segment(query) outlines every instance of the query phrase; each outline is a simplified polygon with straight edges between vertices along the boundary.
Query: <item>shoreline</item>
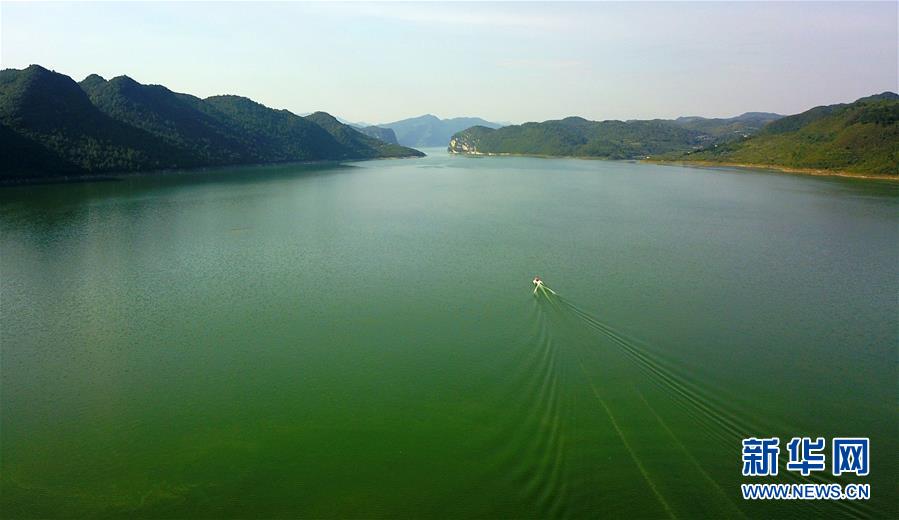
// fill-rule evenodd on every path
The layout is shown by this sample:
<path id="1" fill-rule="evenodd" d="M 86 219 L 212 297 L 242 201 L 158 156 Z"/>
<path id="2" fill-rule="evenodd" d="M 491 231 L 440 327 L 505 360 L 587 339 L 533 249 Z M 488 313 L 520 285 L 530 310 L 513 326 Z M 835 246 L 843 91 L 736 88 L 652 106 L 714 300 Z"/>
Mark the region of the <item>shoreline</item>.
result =
<path id="1" fill-rule="evenodd" d="M 690 166 L 706 168 L 733 168 L 759 170 L 767 170 L 782 173 L 801 175 L 825 177 L 837 177 L 870 180 L 876 180 L 899 181 L 899 175 L 879 174 L 870 174 L 837 170 L 830 170 L 810 168 L 800 168 L 766 164 L 737 163 L 731 162 L 697 161 L 673 160 L 643 159 L 641 162 L 672 166 Z"/>
<path id="2" fill-rule="evenodd" d="M 456 152 L 450 151 L 449 155 L 476 157 L 522 157 L 614 161 L 624 161 L 663 165 L 664 166 L 691 166 L 705 168 L 734 168 L 754 170 L 762 170 L 799 175 L 826 177 L 836 177 L 873 180 L 899 181 L 899 175 L 879 174 L 869 174 L 837 170 L 831 170 L 808 168 L 799 168 L 774 165 L 725 162 L 673 160 L 649 159 L 612 159 L 601 157 L 558 155 L 529 154 L 483 152 Z"/>
<path id="3" fill-rule="evenodd" d="M 448 156 L 484 157 L 522 157 L 548 159 L 570 159 L 587 160 L 610 161 L 617 161 L 638 162 L 644 159 L 614 159 L 603 157 L 564 155 L 534 154 L 513 153 L 505 152 L 460 152 L 448 151 Z"/>
<path id="4" fill-rule="evenodd" d="M 327 166 L 336 166 L 341 164 L 377 160 L 410 159 L 419 159 L 428 155 L 421 156 L 381 157 L 333 160 L 297 161 L 235 164 L 227 165 L 199 166 L 191 168 L 176 168 L 123 172 L 101 173 L 94 174 L 45 177 L 0 179 L 0 189 L 4 188 L 22 186 L 95 182 L 118 182 L 129 178 L 199 173 L 213 173 L 220 170 L 249 167 L 312 166 L 316 165 Z"/>

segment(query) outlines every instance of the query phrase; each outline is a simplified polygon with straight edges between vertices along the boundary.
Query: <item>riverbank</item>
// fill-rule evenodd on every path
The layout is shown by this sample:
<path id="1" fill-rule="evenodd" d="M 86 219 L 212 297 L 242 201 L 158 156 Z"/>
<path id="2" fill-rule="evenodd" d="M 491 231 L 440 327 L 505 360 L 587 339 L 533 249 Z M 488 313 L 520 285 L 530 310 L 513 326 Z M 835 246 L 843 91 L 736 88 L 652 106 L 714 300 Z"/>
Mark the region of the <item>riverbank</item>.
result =
<path id="1" fill-rule="evenodd" d="M 211 173 L 238 168 L 274 168 L 296 166 L 311 167 L 320 167 L 337 166 L 367 161 L 418 159 L 427 155 L 419 156 L 359 158 L 336 160 L 296 161 L 206 166 L 202 166 L 191 168 L 179 168 L 110 173 L 62 176 L 0 179 L 0 188 L 18 186 L 69 183 L 98 182 L 107 182 L 123 180 L 128 178 L 186 174 L 201 173 Z"/>
<path id="2" fill-rule="evenodd" d="M 477 157 L 518 157 L 568 159 L 621 161 L 633 161 L 663 165 L 670 165 L 689 166 L 707 168 L 718 168 L 722 167 L 761 170 L 770 170 L 785 173 L 804 175 L 853 178 L 875 180 L 899 181 L 899 172 L 895 175 L 881 174 L 869 174 L 854 172 L 806 168 L 794 168 L 776 165 L 739 163 L 704 161 L 665 160 L 653 159 L 612 159 L 601 157 L 558 155 L 536 154 L 525 154 L 490 152 L 467 152 L 463 153 L 450 151 L 449 155 Z"/>
<path id="3" fill-rule="evenodd" d="M 719 168 L 723 167 L 759 170 L 770 170 L 785 173 L 801 175 L 854 178 L 872 180 L 886 180 L 899 182 L 899 171 L 896 175 L 880 174 L 872 174 L 843 171 L 807 168 L 795 168 L 777 165 L 724 162 L 645 159 L 640 162 L 645 162 L 663 165 L 688 166 L 707 168 Z"/>

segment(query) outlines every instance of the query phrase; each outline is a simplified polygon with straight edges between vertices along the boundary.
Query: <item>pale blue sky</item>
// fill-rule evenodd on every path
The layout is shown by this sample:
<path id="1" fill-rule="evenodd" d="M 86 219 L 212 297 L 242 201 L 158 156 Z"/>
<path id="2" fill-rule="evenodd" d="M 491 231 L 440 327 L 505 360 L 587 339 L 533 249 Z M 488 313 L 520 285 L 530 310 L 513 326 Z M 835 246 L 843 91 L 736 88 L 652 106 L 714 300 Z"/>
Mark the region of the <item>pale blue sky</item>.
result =
<path id="1" fill-rule="evenodd" d="M 442 117 L 474 115 L 497 121 L 521 122 L 579 115 L 595 120 L 686 116 L 731 116 L 747 111 L 799 112 L 816 105 L 847 101 L 885 90 L 897 91 L 897 2 L 846 2 L 812 3 L 711 2 L 547 3 L 349 3 L 1 3 L 0 66 L 19 69 L 35 62 L 80 80 L 93 71 L 108 78 L 125 73 L 143 83 L 157 83 L 202 97 L 226 93 L 248 96 L 267 105 L 302 113 L 321 109 L 353 121 L 385 122 L 430 112 Z"/>

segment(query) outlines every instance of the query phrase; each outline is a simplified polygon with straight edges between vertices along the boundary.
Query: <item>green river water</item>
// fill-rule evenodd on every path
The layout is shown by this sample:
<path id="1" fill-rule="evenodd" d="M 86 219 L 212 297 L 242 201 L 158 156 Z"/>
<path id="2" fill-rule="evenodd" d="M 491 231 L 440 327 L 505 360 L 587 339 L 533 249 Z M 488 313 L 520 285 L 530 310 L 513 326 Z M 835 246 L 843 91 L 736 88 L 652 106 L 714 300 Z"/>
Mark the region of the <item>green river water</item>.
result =
<path id="1" fill-rule="evenodd" d="M 899 316 L 899 183 L 796 176 L 769 172 L 562 159 L 450 157 L 437 149 L 427 158 L 332 165 L 268 166 L 126 178 L 121 181 L 3 188 L 0 192 L 0 514 L 4 517 L 230 518 L 234 517 L 581 518 L 899 517 L 897 395 Z M 785 469 L 786 443 L 792 436 L 871 438 L 871 475 L 832 477 L 829 469 L 806 478 Z M 870 501 L 744 501 L 739 484 L 768 482 L 871 483 Z M 780 474 L 776 477 L 741 476 L 741 439 L 752 436 L 781 437 Z M 533 275 L 540 275 L 559 296 L 532 295 Z"/>

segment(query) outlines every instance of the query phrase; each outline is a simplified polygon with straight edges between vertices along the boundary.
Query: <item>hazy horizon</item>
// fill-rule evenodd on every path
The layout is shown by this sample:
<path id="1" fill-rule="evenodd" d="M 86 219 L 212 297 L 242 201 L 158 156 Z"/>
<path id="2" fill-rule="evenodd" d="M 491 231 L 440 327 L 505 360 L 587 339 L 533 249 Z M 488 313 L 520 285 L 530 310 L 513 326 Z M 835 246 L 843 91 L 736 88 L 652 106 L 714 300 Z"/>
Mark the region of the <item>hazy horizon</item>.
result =
<path id="1" fill-rule="evenodd" d="M 385 123 L 431 113 L 442 118 L 477 117 L 499 122 L 541 121 L 575 115 L 594 120 L 673 118 L 681 116 L 726 117 L 754 111 L 794 114 L 818 105 L 853 101 L 860 97 L 897 89 L 897 6 L 896 2 L 572 3 L 351 3 L 1 3 L 0 8 L 0 63 L 3 68 L 23 68 L 35 63 L 81 80 L 93 72 L 109 78 L 121 75 L 201 97 L 225 93 L 245 96 L 272 107 L 305 113 L 322 110 L 352 122 Z"/>

